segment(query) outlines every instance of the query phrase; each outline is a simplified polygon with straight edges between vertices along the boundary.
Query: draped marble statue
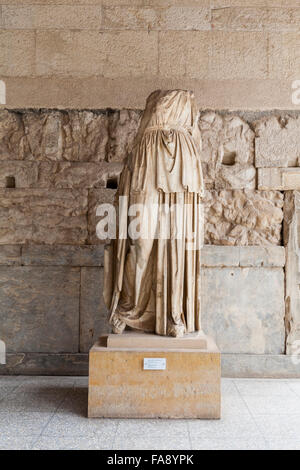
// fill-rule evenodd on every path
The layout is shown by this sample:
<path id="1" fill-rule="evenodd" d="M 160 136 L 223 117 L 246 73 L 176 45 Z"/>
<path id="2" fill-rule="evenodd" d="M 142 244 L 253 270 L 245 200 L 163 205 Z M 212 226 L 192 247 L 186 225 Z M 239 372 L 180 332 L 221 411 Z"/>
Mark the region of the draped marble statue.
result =
<path id="1" fill-rule="evenodd" d="M 204 188 L 200 157 L 201 136 L 198 126 L 198 112 L 192 92 L 181 90 L 164 91 L 158 90 L 149 95 L 132 152 L 128 157 L 121 175 L 115 202 L 118 209 L 118 229 L 116 238 L 105 248 L 105 275 L 104 298 L 110 313 L 110 321 L 114 333 L 122 333 L 126 327 L 162 335 L 177 336 L 200 330 L 200 250 L 202 242 L 202 219 L 201 200 Z"/>

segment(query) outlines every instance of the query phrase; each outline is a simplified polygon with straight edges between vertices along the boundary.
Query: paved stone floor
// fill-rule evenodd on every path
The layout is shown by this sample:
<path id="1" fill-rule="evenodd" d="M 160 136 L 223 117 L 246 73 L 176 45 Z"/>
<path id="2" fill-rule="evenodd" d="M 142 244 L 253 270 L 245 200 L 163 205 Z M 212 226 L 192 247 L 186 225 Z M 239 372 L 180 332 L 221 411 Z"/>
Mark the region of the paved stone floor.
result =
<path id="1" fill-rule="evenodd" d="M 87 378 L 61 377 L 0 377 L 0 449 L 107 449 L 111 450 L 158 449 L 300 449 L 300 380 L 284 380 L 222 379 L 222 419 L 218 421 L 194 420 L 143 420 L 87 419 Z"/>

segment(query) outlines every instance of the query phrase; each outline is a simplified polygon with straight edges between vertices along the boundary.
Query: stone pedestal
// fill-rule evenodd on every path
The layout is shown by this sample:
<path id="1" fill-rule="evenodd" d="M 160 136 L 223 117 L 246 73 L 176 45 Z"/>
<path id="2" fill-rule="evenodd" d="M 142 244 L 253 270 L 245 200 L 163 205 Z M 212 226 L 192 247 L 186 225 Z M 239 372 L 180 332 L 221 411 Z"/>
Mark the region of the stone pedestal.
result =
<path id="1" fill-rule="evenodd" d="M 201 349 L 201 340 L 203 346 L 203 335 L 197 347 L 193 336 L 194 347 L 185 348 L 177 345 L 178 339 L 174 337 L 174 348 L 171 337 L 167 348 L 164 337 L 154 336 L 155 347 L 142 348 L 130 347 L 108 347 L 107 344 L 116 339 L 109 337 L 103 337 L 90 349 L 89 378 L 89 394 L 88 417 L 122 418 L 190 418 L 219 419 L 221 398 L 220 388 L 221 372 L 220 352 L 214 342 L 210 337 L 205 336 L 206 348 Z M 120 341 L 129 341 L 132 334 L 133 345 L 138 337 L 133 333 L 126 333 L 126 337 Z M 150 367 L 160 367 L 156 370 L 146 370 L 145 367 L 149 367 L 149 359 L 165 359 L 165 361 L 150 361 Z M 191 338 L 181 338 L 189 345 Z M 144 358 L 148 359 L 148 363 L 144 364 Z M 163 347 L 159 347 L 159 338 Z"/>
<path id="2" fill-rule="evenodd" d="M 122 335 L 114 334 L 110 334 L 107 338 L 107 348 L 118 348 L 143 349 L 155 349 L 157 348 L 161 350 L 170 349 L 207 349 L 207 336 L 201 331 L 193 333 L 180 337 L 161 336 L 143 332 L 133 331 L 125 331 Z"/>

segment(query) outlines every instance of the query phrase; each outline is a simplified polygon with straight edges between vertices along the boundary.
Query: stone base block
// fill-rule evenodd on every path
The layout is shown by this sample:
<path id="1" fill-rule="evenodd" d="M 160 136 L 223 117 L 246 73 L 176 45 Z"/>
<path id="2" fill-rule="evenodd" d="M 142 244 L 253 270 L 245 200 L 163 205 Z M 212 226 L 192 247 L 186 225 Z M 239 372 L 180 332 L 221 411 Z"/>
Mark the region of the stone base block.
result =
<path id="1" fill-rule="evenodd" d="M 221 361 L 220 352 L 211 338 L 207 337 L 207 349 L 181 349 L 159 348 L 152 349 L 116 348 L 107 347 L 107 338 L 103 337 L 90 349 L 89 362 L 89 398 L 88 417 L 125 418 L 190 418 L 219 419 L 221 411 L 221 394 L 220 390 L 221 368 Z M 166 366 L 164 370 L 144 370 L 144 358 L 153 359 L 158 358 L 165 359 Z"/>
<path id="2" fill-rule="evenodd" d="M 114 334 L 109 334 L 107 340 L 107 347 L 111 348 L 150 349 L 160 348 L 165 349 L 206 349 L 207 345 L 207 339 L 203 331 L 198 331 L 193 333 L 187 334 L 182 337 L 174 337 L 154 335 L 154 334 L 135 331 L 125 331 L 122 335 Z"/>

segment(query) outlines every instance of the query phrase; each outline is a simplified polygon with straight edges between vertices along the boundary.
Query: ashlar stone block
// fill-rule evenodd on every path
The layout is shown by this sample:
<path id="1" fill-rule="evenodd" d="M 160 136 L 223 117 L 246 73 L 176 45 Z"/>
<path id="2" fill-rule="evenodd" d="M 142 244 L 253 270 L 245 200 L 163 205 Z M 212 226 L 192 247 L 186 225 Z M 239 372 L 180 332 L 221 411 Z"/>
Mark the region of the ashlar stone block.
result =
<path id="1" fill-rule="evenodd" d="M 92 4 L 80 5 L 63 5 L 58 2 L 51 2 L 51 5 L 43 4 L 32 5 L 36 2 L 25 2 L 29 5 L 11 5 L 7 4 L 2 7 L 2 15 L 4 24 L 7 29 L 92 29 L 100 29 L 101 23 L 101 5 Z"/>
<path id="2" fill-rule="evenodd" d="M 82 267 L 81 272 L 80 309 L 80 352 L 88 352 L 98 338 L 102 335 L 110 332 L 110 327 L 108 323 L 108 312 L 103 300 L 103 268 L 97 267 Z"/>
<path id="3" fill-rule="evenodd" d="M 0 72 L 1 76 L 8 76 L 19 77 L 32 76 L 35 72 L 35 31 L 17 30 L 6 30 L 2 29 L 0 32 Z"/>
<path id="4" fill-rule="evenodd" d="M 209 77 L 210 38 L 211 33 L 207 31 L 161 31 L 159 34 L 159 75 L 165 78 L 184 77 L 184 79 L 191 78 L 204 79 Z"/>
<path id="5" fill-rule="evenodd" d="M 141 6 L 125 6 L 120 5 L 116 6 L 103 6 L 103 28 L 109 30 L 141 30 L 154 29 L 157 24 L 157 15 L 156 11 L 152 8 L 148 6 L 145 7 Z"/>
<path id="6" fill-rule="evenodd" d="M 284 8 L 280 8 L 283 2 L 273 2 L 273 6 L 277 8 L 267 8 L 266 2 L 254 2 L 253 7 L 250 1 L 245 8 L 243 3 L 238 6 L 231 5 L 227 6 L 223 3 L 224 8 L 216 8 L 212 9 L 212 21 L 214 28 L 227 31 L 243 31 L 247 30 L 252 31 L 273 31 L 277 33 L 280 31 L 297 31 L 297 25 L 299 24 L 300 16 L 299 8 L 293 8 L 293 2 L 288 3 Z"/>
<path id="7" fill-rule="evenodd" d="M 175 5 L 165 9 L 159 9 L 158 12 L 159 19 L 158 20 L 159 28 L 162 30 L 190 30 L 194 31 L 201 30 L 211 30 L 210 17 L 210 11 L 205 2 L 200 2 L 202 3 L 194 7 L 193 5 L 187 6 Z"/>
<path id="8" fill-rule="evenodd" d="M 255 163 L 256 167 L 299 167 L 300 145 L 300 140 L 299 136 L 300 132 L 300 117 L 294 118 L 287 116 L 285 117 L 271 116 L 262 119 L 254 123 L 255 133 Z"/>
<path id="9" fill-rule="evenodd" d="M 248 31 L 210 31 L 211 39 L 210 74 L 211 80 L 247 80 L 250 76 L 251 79 L 262 80 L 268 78 L 268 36 L 264 32 Z"/>
<path id="10" fill-rule="evenodd" d="M 46 267 L 0 266 L 0 286 L 1 308 L 0 313 L 1 339 L 5 341 L 8 352 L 43 352 L 47 353 L 74 352 L 78 351 L 80 272 L 80 268 L 56 267 Z"/>
<path id="11" fill-rule="evenodd" d="M 106 58 L 103 67 L 103 76 L 109 78 L 129 77 L 156 76 L 158 71 L 158 33 L 155 31 L 140 31 L 128 30 L 126 31 L 121 31 L 102 33 L 102 43 L 104 43 L 102 50 L 102 56 Z M 94 60 L 95 54 L 89 54 L 90 60 Z"/>
<path id="12" fill-rule="evenodd" d="M 36 75 L 41 76 L 79 77 L 86 78 L 92 76 L 104 74 L 106 60 L 107 44 L 108 39 L 105 34 L 97 30 L 83 30 L 73 29 L 69 30 L 65 29 L 36 30 Z"/>
<path id="13" fill-rule="evenodd" d="M 284 321 L 285 315 L 284 292 L 284 273 L 282 268 L 228 268 L 202 268 L 202 287 L 201 308 L 202 328 L 205 332 L 213 337 L 222 353 L 267 354 L 283 354 L 285 349 L 285 328 Z"/>
<path id="14" fill-rule="evenodd" d="M 286 31 L 282 32 L 278 31 L 269 33 L 269 75 L 270 79 L 280 79 L 284 81 L 289 80 L 299 80 L 300 54 L 299 55 L 300 39 L 299 30 L 296 23 L 292 21 L 297 17 L 289 19 L 289 25 L 292 25 L 295 29 L 295 31 Z M 286 107 L 281 109 L 290 109 L 292 104 L 291 99 L 289 104 L 287 103 Z"/>

